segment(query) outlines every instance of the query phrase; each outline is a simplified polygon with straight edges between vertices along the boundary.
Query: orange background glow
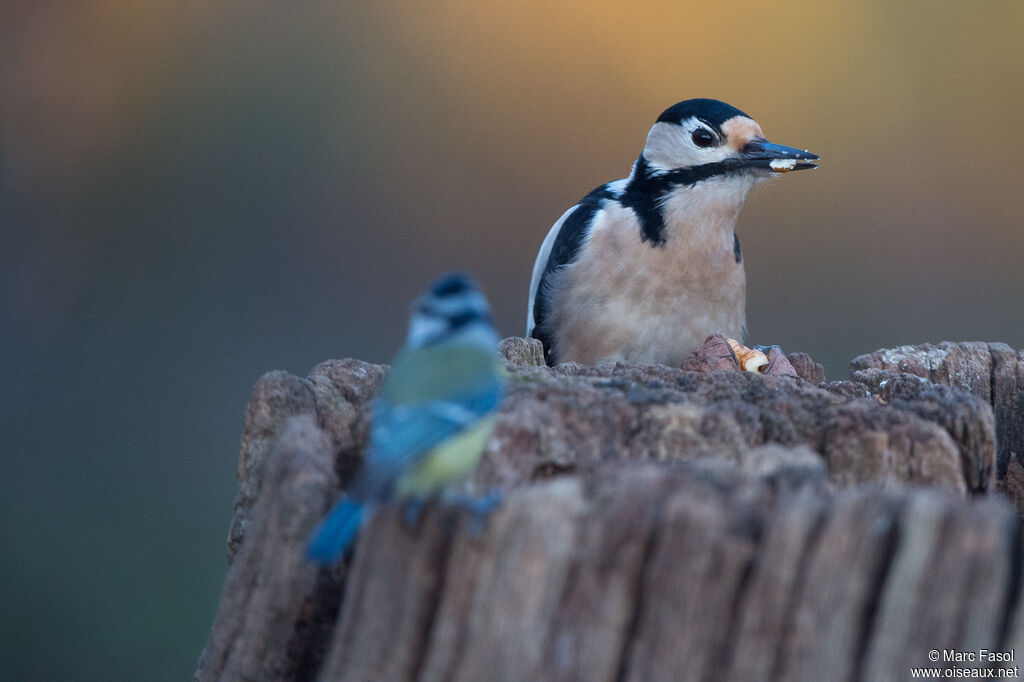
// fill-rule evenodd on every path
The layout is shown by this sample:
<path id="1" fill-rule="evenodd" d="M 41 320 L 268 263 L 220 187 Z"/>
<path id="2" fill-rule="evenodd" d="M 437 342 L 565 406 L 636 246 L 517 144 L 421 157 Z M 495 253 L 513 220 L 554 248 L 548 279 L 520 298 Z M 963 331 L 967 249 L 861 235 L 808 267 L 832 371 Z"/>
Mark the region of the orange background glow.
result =
<path id="1" fill-rule="evenodd" d="M 685 2 L 499 3 L 490 0 L 279 2 L 98 0 L 90 3 L 12 1 L 0 13 L 0 331 L 8 347 L 0 421 L 1 448 L 12 473 L 0 480 L 0 585 L 11 590 L 0 629 L 0 679 L 181 679 L 190 676 L 211 622 L 224 570 L 224 536 L 231 511 L 237 441 L 250 388 L 261 372 L 279 367 L 301 375 L 322 359 L 350 356 L 385 362 L 402 341 L 408 302 L 436 273 L 457 267 L 474 270 L 492 301 L 502 334 L 522 334 L 532 258 L 552 222 L 592 187 L 627 174 L 660 110 L 690 96 L 723 99 L 755 117 L 773 142 L 810 149 L 823 157 L 820 170 L 784 176 L 759 188 L 748 201 L 738 225 L 748 276 L 748 341 L 808 352 L 825 365 L 829 378 L 844 378 L 850 357 L 881 347 L 941 340 L 1003 341 L 1024 349 L 1024 5 L 1018 2 Z"/>

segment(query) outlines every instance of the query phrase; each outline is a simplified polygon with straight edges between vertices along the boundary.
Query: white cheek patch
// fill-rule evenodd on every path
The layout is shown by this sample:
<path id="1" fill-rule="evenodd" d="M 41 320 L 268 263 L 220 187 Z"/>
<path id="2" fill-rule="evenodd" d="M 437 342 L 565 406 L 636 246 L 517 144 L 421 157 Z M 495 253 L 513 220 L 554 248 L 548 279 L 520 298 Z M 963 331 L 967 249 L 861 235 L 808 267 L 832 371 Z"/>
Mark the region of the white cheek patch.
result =
<path id="1" fill-rule="evenodd" d="M 769 165 L 771 169 L 777 172 L 787 172 L 793 170 L 797 162 L 797 159 L 775 159 L 771 161 Z"/>

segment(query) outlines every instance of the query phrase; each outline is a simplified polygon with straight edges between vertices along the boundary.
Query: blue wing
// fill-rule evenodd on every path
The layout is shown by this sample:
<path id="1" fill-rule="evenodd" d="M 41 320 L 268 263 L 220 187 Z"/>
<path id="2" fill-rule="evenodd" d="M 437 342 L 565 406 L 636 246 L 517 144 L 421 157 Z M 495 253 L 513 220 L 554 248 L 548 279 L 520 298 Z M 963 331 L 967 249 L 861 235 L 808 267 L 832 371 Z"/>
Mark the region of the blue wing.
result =
<path id="1" fill-rule="evenodd" d="M 382 399 L 374 401 L 374 417 L 371 432 L 371 442 L 363 472 L 352 488 L 353 498 L 364 500 L 386 500 L 390 494 L 391 487 L 400 476 L 435 447 L 496 409 L 500 402 L 503 387 L 500 381 L 483 381 L 476 391 L 461 395 L 451 400 L 436 400 L 411 404 L 393 405 Z"/>
<path id="2" fill-rule="evenodd" d="M 323 564 L 332 563 L 342 556 L 351 544 L 359 530 L 363 519 L 363 505 L 343 498 L 319 524 L 307 546 L 307 556 L 316 561 Z"/>
<path id="3" fill-rule="evenodd" d="M 347 496 L 342 498 L 315 530 L 307 548 L 307 556 L 323 565 L 333 563 L 347 551 L 360 529 L 364 517 L 365 503 L 386 500 L 394 483 L 421 456 L 494 410 L 500 402 L 502 385 L 495 381 L 491 386 L 473 394 L 460 397 L 458 402 L 441 400 L 408 405 L 392 406 L 383 399 L 374 400 L 374 418 L 371 434 L 371 446 L 365 468 Z"/>

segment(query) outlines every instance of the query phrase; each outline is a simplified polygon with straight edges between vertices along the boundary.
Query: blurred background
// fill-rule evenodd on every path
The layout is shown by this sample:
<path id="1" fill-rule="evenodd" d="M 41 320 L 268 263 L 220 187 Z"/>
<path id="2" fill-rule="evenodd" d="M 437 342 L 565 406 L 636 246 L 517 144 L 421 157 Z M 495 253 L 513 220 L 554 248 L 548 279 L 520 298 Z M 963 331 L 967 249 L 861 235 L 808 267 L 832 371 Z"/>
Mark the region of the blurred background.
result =
<path id="1" fill-rule="evenodd" d="M 675 1 L 556 3 L 541 1 L 329 2 L 98 0 L 89 3 L 6 0 L 0 10 L 0 438 L 0 679 L 189 679 L 212 620 L 225 570 L 225 536 L 232 509 L 238 441 L 252 384 L 264 371 L 281 368 L 303 375 L 320 360 L 350 356 L 386 362 L 403 339 L 408 301 L 442 270 L 468 266 L 482 279 L 504 335 L 522 334 L 530 272 L 537 247 L 556 218 L 592 187 L 627 174 L 652 122 L 665 107 L 692 96 L 720 98 L 752 114 L 774 142 L 807 148 L 823 156 L 823 168 L 767 182 L 749 198 L 738 225 L 748 274 L 748 340 L 808 352 L 841 379 L 852 356 L 886 346 L 942 340 L 988 340 L 1024 348 L 1024 188 L 1024 5 L 1017 2 L 686 3 Z"/>

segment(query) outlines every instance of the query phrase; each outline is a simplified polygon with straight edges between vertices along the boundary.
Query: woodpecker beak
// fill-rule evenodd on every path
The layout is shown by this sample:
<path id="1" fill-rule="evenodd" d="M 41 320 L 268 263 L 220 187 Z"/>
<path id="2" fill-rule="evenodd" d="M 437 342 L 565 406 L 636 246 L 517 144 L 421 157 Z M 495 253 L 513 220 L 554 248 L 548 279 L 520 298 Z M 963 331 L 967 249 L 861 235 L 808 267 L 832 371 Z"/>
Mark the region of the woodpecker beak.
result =
<path id="1" fill-rule="evenodd" d="M 819 159 L 819 156 L 808 151 L 776 144 L 763 140 L 751 140 L 739 152 L 746 161 L 745 165 L 752 168 L 758 168 L 782 173 L 790 171 L 816 168 L 818 165 L 807 161 Z"/>

